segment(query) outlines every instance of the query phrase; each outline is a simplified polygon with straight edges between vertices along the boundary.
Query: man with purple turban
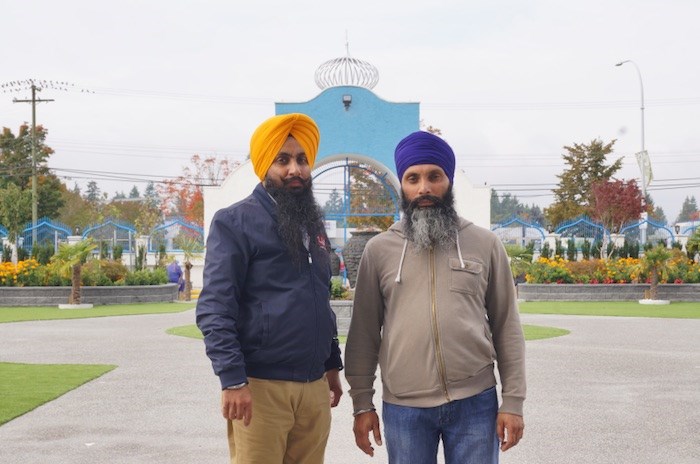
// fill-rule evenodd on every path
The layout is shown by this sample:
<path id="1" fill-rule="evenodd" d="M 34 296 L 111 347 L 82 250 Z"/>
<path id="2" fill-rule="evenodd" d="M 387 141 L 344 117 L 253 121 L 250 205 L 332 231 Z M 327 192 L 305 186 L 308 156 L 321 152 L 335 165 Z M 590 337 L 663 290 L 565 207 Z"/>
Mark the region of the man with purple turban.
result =
<path id="1" fill-rule="evenodd" d="M 442 440 L 446 464 L 467 463 L 498 463 L 499 448 L 504 451 L 518 444 L 524 432 L 523 405 L 526 392 L 524 342 L 513 281 L 504 247 L 494 234 L 456 215 L 452 190 L 455 167 L 455 154 L 446 142 L 431 133 L 418 131 L 404 138 L 395 149 L 396 168 L 401 184 L 403 219 L 367 243 L 359 266 L 351 323 L 346 345 L 345 372 L 354 406 L 354 430 L 357 447 L 371 456 L 374 452 L 368 435 L 372 432 L 375 443 L 381 445 L 380 423 L 373 401 L 376 367 L 380 365 L 383 388 L 382 416 L 390 464 L 435 463 L 438 445 Z M 494 364 L 498 369 L 503 401 L 498 405 Z"/>
<path id="2" fill-rule="evenodd" d="M 216 213 L 212 221 L 207 241 L 203 289 L 196 308 L 197 323 L 204 336 L 206 350 L 222 388 L 222 414 L 227 420 L 231 462 L 236 464 L 322 463 L 330 428 L 330 408 L 337 405 L 342 394 L 339 372 L 342 367 L 335 317 L 330 307 L 330 246 L 322 220 L 322 212 L 313 198 L 311 172 L 319 146 L 319 131 L 314 121 L 303 113 L 274 116 L 262 123 L 252 135 L 250 158 L 255 172 L 261 181 L 249 197 Z"/>

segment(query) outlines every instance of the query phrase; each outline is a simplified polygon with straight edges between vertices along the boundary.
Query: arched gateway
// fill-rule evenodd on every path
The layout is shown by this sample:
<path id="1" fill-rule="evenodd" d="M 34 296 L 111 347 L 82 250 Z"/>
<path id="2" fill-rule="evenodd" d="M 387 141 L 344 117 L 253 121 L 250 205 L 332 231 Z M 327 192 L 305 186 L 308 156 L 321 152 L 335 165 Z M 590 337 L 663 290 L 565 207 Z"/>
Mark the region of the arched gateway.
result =
<path id="1" fill-rule="evenodd" d="M 378 73 L 375 67 L 366 62 L 348 56 L 323 63 L 316 72 L 316 82 L 323 91 L 310 101 L 297 103 L 275 103 L 275 114 L 304 113 L 313 118 L 319 126 L 321 136 L 319 149 L 313 172 L 315 197 L 322 206 L 331 200 L 340 202 L 338 208 L 329 210 L 328 223 L 347 224 L 346 217 L 370 216 L 398 218 L 400 197 L 400 183 L 395 170 L 393 158 L 394 149 L 401 139 L 420 128 L 419 103 L 392 103 L 377 97 L 371 90 L 378 81 Z M 219 187 L 209 187 L 204 189 L 204 214 L 205 234 L 216 211 L 248 196 L 259 181 L 248 160 L 235 169 Z M 490 227 L 490 191 L 488 187 L 473 187 L 462 170 L 456 169 L 454 181 L 455 206 L 459 214 L 486 228 Z M 375 185 L 381 186 L 388 201 L 383 208 L 357 211 L 357 202 L 352 202 L 354 174 L 363 172 L 370 176 Z M 333 243 L 342 245 L 348 236 L 346 228 L 342 227 L 335 231 L 328 230 Z"/>

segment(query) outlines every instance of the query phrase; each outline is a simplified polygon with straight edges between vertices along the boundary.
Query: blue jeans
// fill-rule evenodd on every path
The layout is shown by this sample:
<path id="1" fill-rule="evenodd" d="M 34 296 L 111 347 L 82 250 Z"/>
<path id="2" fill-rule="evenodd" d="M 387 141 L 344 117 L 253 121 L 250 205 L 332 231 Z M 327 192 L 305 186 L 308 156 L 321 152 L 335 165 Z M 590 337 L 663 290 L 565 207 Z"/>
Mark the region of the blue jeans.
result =
<path id="1" fill-rule="evenodd" d="M 492 387 L 477 395 L 430 408 L 421 408 L 400 406 L 384 402 L 382 413 L 387 450 L 390 464 L 435 464 L 437 459 L 438 442 L 442 439 L 445 456 L 445 464 L 498 464 L 499 443 L 496 431 L 496 420 L 498 405 L 496 389 Z"/>

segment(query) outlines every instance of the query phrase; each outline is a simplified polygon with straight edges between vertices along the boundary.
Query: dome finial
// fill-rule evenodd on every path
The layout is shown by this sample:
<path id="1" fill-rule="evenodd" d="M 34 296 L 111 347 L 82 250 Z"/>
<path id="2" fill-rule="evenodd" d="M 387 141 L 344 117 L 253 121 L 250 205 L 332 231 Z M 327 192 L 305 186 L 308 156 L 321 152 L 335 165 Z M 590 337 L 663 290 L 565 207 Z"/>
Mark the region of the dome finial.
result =
<path id="1" fill-rule="evenodd" d="M 346 52 L 346 56 L 327 61 L 318 67 L 315 73 L 315 83 L 323 90 L 331 87 L 344 86 L 356 86 L 371 89 L 378 83 L 379 75 L 377 68 L 365 61 L 350 57 L 348 34 L 346 30 L 346 40 L 345 44 Z"/>

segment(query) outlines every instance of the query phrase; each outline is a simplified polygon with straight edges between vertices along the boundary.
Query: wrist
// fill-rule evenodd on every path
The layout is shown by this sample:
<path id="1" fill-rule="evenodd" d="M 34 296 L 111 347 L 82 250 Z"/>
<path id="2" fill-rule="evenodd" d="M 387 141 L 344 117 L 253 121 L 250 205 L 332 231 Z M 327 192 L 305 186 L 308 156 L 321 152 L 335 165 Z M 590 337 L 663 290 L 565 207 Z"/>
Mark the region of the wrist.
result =
<path id="1" fill-rule="evenodd" d="M 235 385 L 234 385 L 226 387 L 225 390 L 238 390 L 243 388 L 247 386 L 248 384 L 248 382 L 246 381 Z"/>
<path id="2" fill-rule="evenodd" d="M 368 412 L 373 412 L 377 409 L 373 408 L 368 408 L 366 409 L 362 409 L 354 412 L 353 415 L 355 417 Z"/>

